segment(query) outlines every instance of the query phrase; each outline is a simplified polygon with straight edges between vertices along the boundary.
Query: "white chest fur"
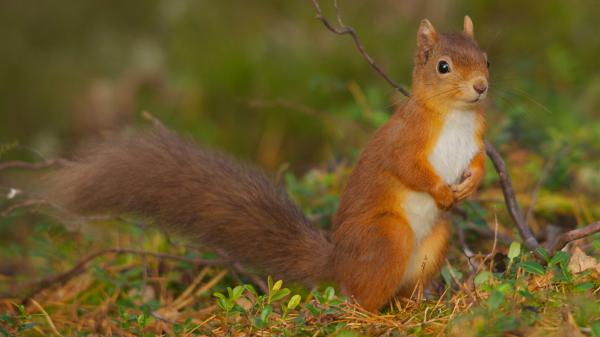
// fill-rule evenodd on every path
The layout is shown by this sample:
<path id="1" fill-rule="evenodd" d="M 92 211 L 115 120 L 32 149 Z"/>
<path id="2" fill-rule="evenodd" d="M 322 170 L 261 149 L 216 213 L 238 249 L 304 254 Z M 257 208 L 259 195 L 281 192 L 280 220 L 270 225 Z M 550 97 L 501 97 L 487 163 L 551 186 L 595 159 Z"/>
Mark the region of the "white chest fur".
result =
<path id="1" fill-rule="evenodd" d="M 429 161 L 439 176 L 443 178 L 448 184 L 455 184 L 459 182 L 463 173 L 466 169 L 471 160 L 477 152 L 478 148 L 475 137 L 476 127 L 476 113 L 472 111 L 466 111 L 456 110 L 450 112 L 446 117 L 445 122 L 437 141 L 429 157 Z"/>
<path id="2" fill-rule="evenodd" d="M 429 157 L 429 161 L 438 175 L 448 184 L 455 184 L 459 182 L 463 173 L 478 150 L 475 136 L 476 128 L 476 113 L 472 111 L 458 111 L 452 111 L 447 115 L 441 131 Z M 410 192 L 403 201 L 403 209 L 413 230 L 417 244 L 430 232 L 439 215 L 439 210 L 429 194 L 420 192 Z"/>

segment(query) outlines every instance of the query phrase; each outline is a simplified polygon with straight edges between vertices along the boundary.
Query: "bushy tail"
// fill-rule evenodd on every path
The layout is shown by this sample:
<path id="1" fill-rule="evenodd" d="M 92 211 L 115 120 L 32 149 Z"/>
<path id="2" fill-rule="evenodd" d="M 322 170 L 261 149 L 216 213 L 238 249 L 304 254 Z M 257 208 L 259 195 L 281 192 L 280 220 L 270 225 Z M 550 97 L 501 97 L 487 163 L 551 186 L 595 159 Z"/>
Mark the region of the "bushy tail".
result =
<path id="1" fill-rule="evenodd" d="M 221 249 L 237 261 L 253 265 L 276 277 L 312 283 L 328 278 L 328 261 L 332 246 L 319 230 L 313 227 L 300 210 L 289 198 L 285 190 L 277 186 L 261 171 L 253 167 L 243 166 L 224 154 L 203 148 L 162 128 L 126 136 L 121 136 L 99 144 L 70 165 L 50 174 L 50 196 L 65 208 L 80 214 L 119 213 L 134 214 L 155 219 L 159 225 L 174 229 L 188 237 L 196 238 L 210 247 Z"/>

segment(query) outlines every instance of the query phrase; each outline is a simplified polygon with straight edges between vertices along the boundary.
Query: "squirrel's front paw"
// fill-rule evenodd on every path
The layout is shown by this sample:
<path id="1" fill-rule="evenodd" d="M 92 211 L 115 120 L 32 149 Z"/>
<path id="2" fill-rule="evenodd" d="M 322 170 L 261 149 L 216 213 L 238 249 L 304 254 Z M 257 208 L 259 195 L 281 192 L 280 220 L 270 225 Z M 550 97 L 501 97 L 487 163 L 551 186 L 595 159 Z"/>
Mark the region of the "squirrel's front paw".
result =
<path id="1" fill-rule="evenodd" d="M 432 195 L 437 205 L 440 209 L 447 210 L 451 208 L 455 201 L 453 192 L 449 186 L 445 184 L 440 184 L 434 188 Z"/>
<path id="2" fill-rule="evenodd" d="M 469 171 L 464 174 L 464 180 L 459 184 L 450 186 L 453 193 L 454 197 L 456 201 L 462 201 L 473 193 L 476 189 L 481 179 L 477 174 L 473 174 L 473 173 Z"/>

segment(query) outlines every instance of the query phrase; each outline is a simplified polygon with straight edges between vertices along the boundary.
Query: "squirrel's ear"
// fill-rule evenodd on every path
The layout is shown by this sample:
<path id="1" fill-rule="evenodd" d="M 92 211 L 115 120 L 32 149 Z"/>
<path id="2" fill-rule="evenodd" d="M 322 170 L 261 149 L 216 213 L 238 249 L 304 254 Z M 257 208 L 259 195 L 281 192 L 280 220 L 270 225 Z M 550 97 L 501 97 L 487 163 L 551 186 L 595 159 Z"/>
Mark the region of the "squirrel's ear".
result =
<path id="1" fill-rule="evenodd" d="M 470 17 L 468 15 L 464 17 L 464 26 L 463 33 L 472 38 L 474 38 L 474 30 L 473 23 Z"/>
<path id="2" fill-rule="evenodd" d="M 430 21 L 426 19 L 422 20 L 417 34 L 417 38 L 418 56 L 420 60 L 424 63 L 426 62 L 430 54 L 433 47 L 438 40 L 438 35 Z"/>

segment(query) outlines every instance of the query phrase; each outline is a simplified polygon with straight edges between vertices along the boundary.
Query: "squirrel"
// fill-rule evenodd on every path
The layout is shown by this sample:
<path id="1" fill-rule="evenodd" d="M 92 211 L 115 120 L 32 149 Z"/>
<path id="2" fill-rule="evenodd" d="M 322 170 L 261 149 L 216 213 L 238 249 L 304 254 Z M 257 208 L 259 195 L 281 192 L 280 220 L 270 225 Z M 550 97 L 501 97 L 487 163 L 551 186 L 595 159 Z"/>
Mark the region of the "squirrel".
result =
<path id="1" fill-rule="evenodd" d="M 54 202 L 77 214 L 122 213 L 148 217 L 208 246 L 224 252 L 235 261 L 255 266 L 272 276 L 311 285 L 321 282 L 334 282 L 341 291 L 368 310 L 376 311 L 396 296 L 409 296 L 417 284 L 427 284 L 438 271 L 445 257 L 450 234 L 446 211 L 455 203 L 464 199 L 475 191 L 484 174 L 484 111 L 482 104 L 487 92 L 489 75 L 487 57 L 475 41 L 472 20 L 465 16 L 463 33 L 439 34 L 428 20 L 423 20 L 418 30 L 412 96 L 400 105 L 387 123 L 375 132 L 363 151 L 342 192 L 331 232 L 327 234 L 313 226 L 297 205 L 293 203 L 284 189 L 276 184 L 261 170 L 238 162 L 227 155 L 204 147 L 161 127 L 127 136 L 116 136 L 98 144 L 72 163 L 49 174 L 49 195 Z"/>

